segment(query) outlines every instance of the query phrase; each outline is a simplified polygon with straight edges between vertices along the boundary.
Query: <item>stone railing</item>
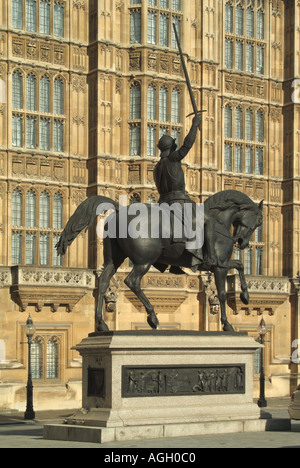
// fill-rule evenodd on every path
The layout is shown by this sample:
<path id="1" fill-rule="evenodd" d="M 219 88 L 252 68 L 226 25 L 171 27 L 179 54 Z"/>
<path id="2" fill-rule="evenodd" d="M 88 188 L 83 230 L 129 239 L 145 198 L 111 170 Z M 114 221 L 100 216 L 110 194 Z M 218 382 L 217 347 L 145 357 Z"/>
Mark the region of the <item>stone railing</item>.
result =
<path id="1" fill-rule="evenodd" d="M 70 312 L 83 296 L 90 290 L 95 289 L 95 276 L 93 271 L 85 269 L 40 267 L 28 266 L 15 266 L 11 268 L 11 292 L 13 300 L 19 305 L 21 310 L 25 311 L 28 305 L 35 305 L 37 311 L 41 311 L 42 307 L 46 305 L 50 305 L 53 312 L 56 312 L 59 306 L 65 306 L 69 312 Z M 2 272 L 6 279 L 6 272 L 0 271 L 0 282 Z"/>
<path id="2" fill-rule="evenodd" d="M 287 300 L 290 294 L 291 285 L 288 277 L 276 277 L 254 276 L 246 276 L 247 283 L 250 297 L 250 302 L 248 306 L 243 304 L 240 299 L 241 285 L 239 275 L 230 275 L 227 279 L 227 288 L 228 302 L 231 308 L 237 313 L 241 310 L 245 310 L 249 312 L 252 310 L 263 311 L 267 311 L 272 315 L 275 313 L 277 308 Z"/>
<path id="3" fill-rule="evenodd" d="M 16 267 L 12 267 L 12 284 L 25 285 L 36 285 L 34 286 L 46 285 L 50 287 L 81 287 L 95 289 L 95 276 L 91 270 L 67 268 L 52 267 L 54 268 L 46 267 L 18 266 Z"/>

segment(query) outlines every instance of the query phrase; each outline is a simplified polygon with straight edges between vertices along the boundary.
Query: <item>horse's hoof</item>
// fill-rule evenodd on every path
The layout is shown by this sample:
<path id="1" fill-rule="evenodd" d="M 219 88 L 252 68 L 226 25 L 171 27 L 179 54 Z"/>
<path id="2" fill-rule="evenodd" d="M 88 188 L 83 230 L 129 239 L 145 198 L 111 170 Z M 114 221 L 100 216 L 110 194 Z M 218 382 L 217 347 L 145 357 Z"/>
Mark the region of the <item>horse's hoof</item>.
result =
<path id="1" fill-rule="evenodd" d="M 243 304 L 248 305 L 250 300 L 249 293 L 247 292 L 243 292 L 240 294 L 240 298 L 243 303 Z"/>
<path id="2" fill-rule="evenodd" d="M 149 314 L 147 318 L 147 321 L 149 325 L 153 330 L 157 330 L 159 326 L 159 322 L 157 316 L 154 314 Z"/>
<path id="3" fill-rule="evenodd" d="M 100 321 L 99 323 L 98 321 L 97 330 L 99 332 L 108 332 L 110 331 L 109 328 L 104 321 Z"/>
<path id="4" fill-rule="evenodd" d="M 228 322 L 226 322 L 223 327 L 223 331 L 226 332 L 235 333 L 235 331 L 231 324 Z"/>

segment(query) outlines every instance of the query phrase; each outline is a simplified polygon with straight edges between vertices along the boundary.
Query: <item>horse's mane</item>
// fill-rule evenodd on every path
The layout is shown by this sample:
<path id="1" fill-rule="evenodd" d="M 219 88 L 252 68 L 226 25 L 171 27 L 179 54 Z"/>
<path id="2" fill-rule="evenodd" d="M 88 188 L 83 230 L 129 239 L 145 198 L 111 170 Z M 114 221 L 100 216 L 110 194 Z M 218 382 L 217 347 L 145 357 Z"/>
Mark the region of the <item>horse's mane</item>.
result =
<path id="1" fill-rule="evenodd" d="M 206 210 L 215 209 L 222 211 L 224 211 L 233 205 L 237 206 L 241 210 L 257 210 L 258 207 L 248 196 L 241 192 L 234 190 L 224 190 L 209 197 L 204 203 Z"/>

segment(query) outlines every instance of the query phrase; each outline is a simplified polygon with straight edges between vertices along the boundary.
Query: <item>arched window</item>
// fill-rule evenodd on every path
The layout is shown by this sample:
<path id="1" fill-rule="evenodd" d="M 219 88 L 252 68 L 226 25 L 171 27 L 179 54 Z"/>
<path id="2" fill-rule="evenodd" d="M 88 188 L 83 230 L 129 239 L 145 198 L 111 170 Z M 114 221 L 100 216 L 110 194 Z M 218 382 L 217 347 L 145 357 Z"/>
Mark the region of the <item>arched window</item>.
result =
<path id="1" fill-rule="evenodd" d="M 12 0 L 12 24 L 13 28 L 20 29 L 24 28 L 23 27 L 23 0 Z"/>
<path id="2" fill-rule="evenodd" d="M 27 232 L 25 241 L 26 243 L 26 265 L 34 265 L 36 256 L 35 253 L 36 239 L 36 235 L 32 233 L 28 233 Z"/>
<path id="3" fill-rule="evenodd" d="M 253 73 L 254 69 L 254 45 L 251 43 L 247 43 L 246 46 L 246 71 L 252 73 Z"/>
<path id="4" fill-rule="evenodd" d="M 47 343 L 46 356 L 46 363 L 47 361 L 46 370 L 46 379 L 58 379 L 59 377 L 59 342 L 57 338 L 55 337 L 50 338 Z"/>
<path id="5" fill-rule="evenodd" d="M 155 156 L 156 154 L 156 135 L 157 131 L 155 126 L 149 125 L 147 129 L 147 155 L 150 156 Z"/>
<path id="6" fill-rule="evenodd" d="M 172 20 L 173 24 L 175 24 L 178 34 L 179 38 L 181 35 L 181 18 L 174 16 L 173 15 Z M 177 50 L 178 48 L 178 46 L 174 31 L 173 27 L 171 28 L 172 34 L 171 38 L 172 36 L 171 44 L 172 48 Z"/>
<path id="7" fill-rule="evenodd" d="M 39 248 L 40 256 L 40 264 L 41 266 L 45 266 L 49 265 L 49 235 L 47 234 L 40 234 Z"/>
<path id="8" fill-rule="evenodd" d="M 12 235 L 12 265 L 20 265 L 22 262 L 22 233 L 20 232 L 13 232 Z"/>
<path id="9" fill-rule="evenodd" d="M 252 253 L 253 255 L 252 249 L 251 247 L 244 249 L 244 264 L 245 274 L 247 275 L 251 275 L 252 273 Z"/>
<path id="10" fill-rule="evenodd" d="M 149 10 L 148 15 L 147 35 L 147 40 L 148 44 L 156 44 L 157 24 L 156 20 L 157 16 L 157 13 Z"/>
<path id="11" fill-rule="evenodd" d="M 50 119 L 46 118 L 41 118 L 40 121 L 40 149 L 43 150 L 48 151 L 50 148 Z"/>
<path id="12" fill-rule="evenodd" d="M 54 36 L 60 37 L 64 37 L 64 6 L 59 2 L 55 2 L 54 5 Z"/>
<path id="13" fill-rule="evenodd" d="M 22 194 L 19 189 L 15 189 L 12 195 L 12 225 L 15 229 L 15 227 L 21 227 L 23 223 L 22 220 Z M 12 248 L 11 252 L 12 258 L 12 264 L 17 265 L 22 263 L 22 232 L 12 232 Z"/>
<path id="14" fill-rule="evenodd" d="M 35 227 L 36 225 L 36 196 L 35 194 L 32 190 L 26 193 L 26 227 Z"/>
<path id="15" fill-rule="evenodd" d="M 31 149 L 35 149 L 36 147 L 36 117 L 28 116 L 26 118 L 26 148 Z"/>
<path id="16" fill-rule="evenodd" d="M 172 9 L 176 11 L 181 11 L 181 0 L 172 0 Z"/>
<path id="17" fill-rule="evenodd" d="M 232 145 L 230 144 L 225 144 L 225 171 L 232 172 L 233 165 L 232 162 Z"/>
<path id="18" fill-rule="evenodd" d="M 257 38 L 261 40 L 265 39 L 264 38 L 264 28 L 265 20 L 264 13 L 262 10 L 258 10 L 257 15 Z"/>
<path id="19" fill-rule="evenodd" d="M 166 87 L 162 87 L 160 90 L 159 101 L 160 105 L 159 109 L 160 117 L 160 121 L 165 122 L 169 121 L 168 120 L 168 105 L 169 99 L 168 90 Z"/>
<path id="20" fill-rule="evenodd" d="M 255 169 L 256 175 L 263 175 L 264 169 L 264 149 L 259 147 L 256 150 L 256 165 Z"/>
<path id="21" fill-rule="evenodd" d="M 32 342 L 31 347 L 31 370 L 32 378 L 35 379 L 42 379 L 43 377 L 43 342 L 41 338 L 40 337 L 36 337 Z"/>
<path id="22" fill-rule="evenodd" d="M 242 71 L 244 67 L 244 45 L 243 41 L 237 40 L 235 44 L 235 65 L 236 69 Z"/>
<path id="23" fill-rule="evenodd" d="M 29 74 L 26 79 L 26 106 L 27 110 L 35 111 L 37 110 L 36 101 L 36 78 L 33 74 Z"/>
<path id="24" fill-rule="evenodd" d="M 234 164 L 235 171 L 236 173 L 240 173 L 242 172 L 243 160 L 243 149 L 242 145 L 235 145 L 235 152 L 234 159 L 235 163 Z"/>
<path id="25" fill-rule="evenodd" d="M 180 93 L 178 89 L 174 89 L 172 92 L 171 114 L 171 119 L 173 123 L 180 123 Z"/>
<path id="26" fill-rule="evenodd" d="M 156 90 L 155 86 L 151 85 L 148 87 L 147 102 L 147 111 L 148 115 L 147 116 L 148 120 L 156 120 Z"/>
<path id="27" fill-rule="evenodd" d="M 166 14 L 162 13 L 160 16 L 160 45 L 164 47 L 169 47 L 169 16 Z"/>
<path id="28" fill-rule="evenodd" d="M 232 109 L 228 104 L 225 108 L 225 138 L 232 138 Z"/>
<path id="29" fill-rule="evenodd" d="M 245 132 L 246 140 L 251 141 L 253 140 L 253 112 L 251 109 L 247 109 L 246 111 L 245 124 Z"/>
<path id="30" fill-rule="evenodd" d="M 26 30 L 32 32 L 36 32 L 37 9 L 36 0 L 26 0 Z"/>
<path id="31" fill-rule="evenodd" d="M 40 85 L 40 111 L 45 113 L 49 113 L 50 111 L 50 82 L 49 77 L 45 76 L 41 78 Z"/>
<path id="32" fill-rule="evenodd" d="M 253 38 L 254 36 L 254 12 L 252 8 L 253 7 L 248 7 L 246 13 L 246 33 L 247 37 Z"/>
<path id="33" fill-rule="evenodd" d="M 137 43 L 141 43 L 141 11 L 131 11 L 130 14 L 130 43 L 133 44 Z"/>
<path id="34" fill-rule="evenodd" d="M 253 172 L 253 147 L 249 146 L 246 146 L 245 151 L 245 173 L 250 174 L 254 173 Z"/>
<path id="35" fill-rule="evenodd" d="M 54 114 L 64 114 L 64 92 L 63 81 L 59 78 L 57 78 L 54 83 Z"/>
<path id="36" fill-rule="evenodd" d="M 141 117 L 141 88 L 139 84 L 135 84 L 131 87 L 130 92 L 130 118 L 131 120 L 136 119 L 140 119 Z"/>
<path id="37" fill-rule="evenodd" d="M 240 140 L 243 139 L 243 112 L 241 107 L 237 107 L 235 111 L 235 138 Z"/>
<path id="38" fill-rule="evenodd" d="M 233 8 L 231 4 L 229 3 L 228 2 L 225 6 L 225 32 L 228 33 L 233 33 Z"/>
<path id="39" fill-rule="evenodd" d="M 40 33 L 49 35 L 50 33 L 50 1 L 48 0 L 40 0 Z"/>
<path id="40" fill-rule="evenodd" d="M 49 228 L 50 216 L 50 200 L 49 196 L 47 192 L 43 192 L 40 196 L 40 228 Z"/>
<path id="41" fill-rule="evenodd" d="M 12 80 L 12 103 L 13 109 L 22 109 L 23 107 L 23 78 L 20 72 L 16 71 L 13 75 Z"/>
<path id="42" fill-rule="evenodd" d="M 239 4 L 236 9 L 236 34 L 239 35 L 243 35 L 244 33 L 244 9 Z"/>
<path id="43" fill-rule="evenodd" d="M 225 41 L 225 67 L 231 69 L 233 68 L 233 40 L 230 38 L 226 38 Z"/>
<path id="44" fill-rule="evenodd" d="M 50 337 L 46 336 L 37 336 L 32 342 L 31 349 L 31 368 L 32 378 L 42 380 L 54 379 L 58 379 L 59 377 L 60 341 L 59 338 L 54 336 Z"/>
<path id="45" fill-rule="evenodd" d="M 18 226 L 18 227 L 22 226 L 22 194 L 19 189 L 15 189 L 12 195 L 12 226 Z"/>
<path id="46" fill-rule="evenodd" d="M 23 119 L 21 115 L 13 115 L 12 124 L 12 146 L 15 147 L 20 147 L 22 146 L 23 134 Z"/>
<path id="47" fill-rule="evenodd" d="M 256 141 L 259 142 L 263 142 L 264 140 L 264 115 L 262 111 L 258 111 L 256 115 Z"/>
<path id="48" fill-rule="evenodd" d="M 63 130 L 64 126 L 63 121 L 54 119 L 53 136 L 53 150 L 56 152 L 63 152 L 64 148 L 63 139 L 64 141 L 64 132 Z"/>
<path id="49" fill-rule="evenodd" d="M 130 146 L 129 152 L 130 156 L 137 156 L 141 154 L 141 129 L 140 125 L 131 125 L 130 128 L 129 142 Z"/>
<path id="50" fill-rule="evenodd" d="M 54 196 L 53 207 L 53 228 L 56 229 L 62 229 L 63 217 L 62 215 L 63 211 L 63 199 L 61 194 L 57 192 Z"/>

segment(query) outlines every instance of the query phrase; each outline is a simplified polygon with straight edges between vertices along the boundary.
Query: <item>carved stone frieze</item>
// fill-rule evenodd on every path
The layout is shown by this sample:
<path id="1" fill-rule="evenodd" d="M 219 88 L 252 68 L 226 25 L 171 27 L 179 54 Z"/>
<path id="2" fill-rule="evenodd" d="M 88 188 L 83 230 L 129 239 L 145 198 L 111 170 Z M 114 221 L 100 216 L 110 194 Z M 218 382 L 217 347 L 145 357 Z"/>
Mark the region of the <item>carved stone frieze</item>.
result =
<path id="1" fill-rule="evenodd" d="M 45 158 L 44 156 L 40 156 L 22 155 L 22 157 L 18 155 L 13 155 L 11 160 L 12 174 L 14 177 L 23 176 L 21 177 L 33 180 L 52 180 L 62 182 L 66 180 L 66 162 L 49 158 Z"/>
<path id="2" fill-rule="evenodd" d="M 250 97 L 254 97 L 260 99 L 266 100 L 267 98 L 268 91 L 266 82 L 262 80 L 245 77 L 237 75 L 236 76 L 231 74 L 225 74 L 225 90 L 227 93 L 247 96 Z"/>
<path id="3" fill-rule="evenodd" d="M 122 370 L 122 397 L 127 398 L 169 396 L 169 397 L 200 394 L 207 395 L 230 394 L 245 394 L 245 365 L 235 366 L 225 366 L 201 366 L 197 367 L 193 366 L 155 367 L 146 366 L 142 367 L 128 367 L 124 366 Z"/>

